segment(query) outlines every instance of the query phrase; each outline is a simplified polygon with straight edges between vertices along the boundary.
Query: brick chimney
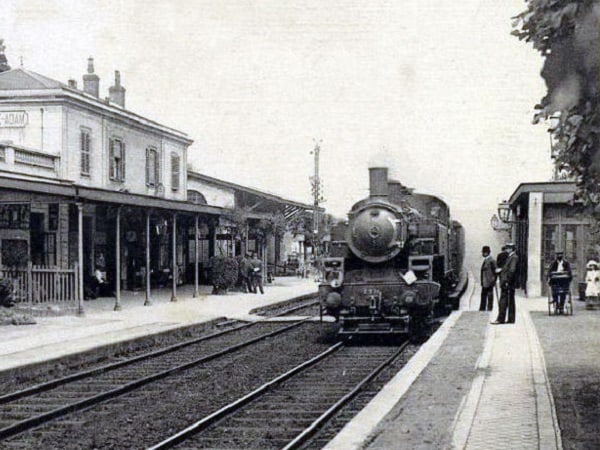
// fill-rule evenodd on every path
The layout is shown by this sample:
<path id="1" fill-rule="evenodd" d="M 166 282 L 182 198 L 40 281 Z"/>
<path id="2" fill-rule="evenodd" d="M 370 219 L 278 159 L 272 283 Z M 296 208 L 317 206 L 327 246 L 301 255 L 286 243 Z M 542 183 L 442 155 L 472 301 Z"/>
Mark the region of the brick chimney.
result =
<path id="1" fill-rule="evenodd" d="M 115 84 L 109 88 L 109 97 L 110 101 L 119 105 L 123 108 L 125 108 L 125 88 L 121 86 L 120 81 L 120 73 L 117 69 L 115 72 Z"/>
<path id="2" fill-rule="evenodd" d="M 11 68 L 7 61 L 7 59 L 5 55 L 5 47 L 3 44 L 3 39 L 0 39 L 0 72 L 4 72 L 10 70 Z"/>
<path id="3" fill-rule="evenodd" d="M 100 79 L 94 72 L 94 64 L 93 59 L 91 56 L 88 60 L 87 74 L 83 76 L 84 89 L 83 90 L 87 93 L 96 97 L 99 97 L 99 83 Z"/>

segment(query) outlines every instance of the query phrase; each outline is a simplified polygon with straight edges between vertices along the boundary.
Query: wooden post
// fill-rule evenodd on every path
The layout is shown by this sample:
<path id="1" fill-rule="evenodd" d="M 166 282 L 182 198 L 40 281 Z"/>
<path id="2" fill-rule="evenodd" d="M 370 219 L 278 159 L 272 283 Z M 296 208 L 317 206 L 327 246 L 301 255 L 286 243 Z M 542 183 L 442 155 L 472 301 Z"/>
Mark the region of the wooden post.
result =
<path id="1" fill-rule="evenodd" d="M 30 310 L 30 314 L 32 314 L 33 308 L 33 285 L 32 266 L 32 262 L 28 260 L 27 267 L 27 295 L 28 305 Z"/>
<path id="2" fill-rule="evenodd" d="M 121 206 L 117 207 L 116 224 L 116 232 L 115 245 L 116 253 L 115 257 L 116 263 L 115 298 L 114 311 L 121 311 L 121 305 L 120 301 L 121 293 L 120 285 L 121 281 L 121 265 L 120 230 Z"/>
<path id="3" fill-rule="evenodd" d="M 176 251 L 176 234 L 177 222 L 176 218 L 177 214 L 173 212 L 172 227 L 172 272 L 171 270 L 172 277 L 172 291 L 171 302 L 176 302 L 177 300 L 176 292 L 177 274 L 178 273 L 176 261 L 177 252 Z"/>
<path id="4" fill-rule="evenodd" d="M 198 262 L 199 256 L 199 217 L 196 213 L 195 220 L 195 251 L 194 274 L 194 290 L 193 297 L 195 298 L 199 296 L 198 284 L 199 280 L 198 281 L 199 260 Z"/>
<path id="5" fill-rule="evenodd" d="M 78 293 L 78 306 L 77 315 L 84 315 L 83 300 L 83 296 L 84 291 L 83 286 L 84 282 L 83 271 L 83 205 L 80 201 L 76 204 L 78 212 L 78 261 L 77 265 L 78 281 L 77 289 Z"/>
<path id="6" fill-rule="evenodd" d="M 151 288 L 150 255 L 150 216 L 151 214 L 149 209 L 146 213 L 146 274 L 145 287 L 146 293 L 144 305 L 148 306 L 152 304 L 151 297 Z"/>

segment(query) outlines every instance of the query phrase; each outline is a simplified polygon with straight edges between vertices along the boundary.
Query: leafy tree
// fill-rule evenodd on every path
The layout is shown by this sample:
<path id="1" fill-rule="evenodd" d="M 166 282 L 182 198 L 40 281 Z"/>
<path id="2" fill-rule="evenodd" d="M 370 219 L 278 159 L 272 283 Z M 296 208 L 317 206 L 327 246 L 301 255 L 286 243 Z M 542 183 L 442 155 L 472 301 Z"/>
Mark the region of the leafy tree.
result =
<path id="1" fill-rule="evenodd" d="M 576 196 L 584 201 L 585 205 L 594 206 L 595 215 L 600 218 L 600 28 L 600 0 L 526 0 L 527 9 L 515 18 L 513 35 L 531 44 L 545 59 L 541 74 L 547 85 L 547 94 L 536 107 L 535 123 L 541 120 L 550 119 L 550 132 L 554 142 L 553 157 L 556 168 L 576 181 L 578 189 Z"/>
<path id="2" fill-rule="evenodd" d="M 293 217 L 288 224 L 287 229 L 295 235 L 302 234 L 305 236 L 305 241 L 315 245 L 321 242 L 325 234 L 327 234 L 335 224 L 335 219 L 331 214 L 325 213 L 319 213 L 319 231 L 318 236 L 314 233 L 313 214 L 312 212 L 304 212 Z"/>

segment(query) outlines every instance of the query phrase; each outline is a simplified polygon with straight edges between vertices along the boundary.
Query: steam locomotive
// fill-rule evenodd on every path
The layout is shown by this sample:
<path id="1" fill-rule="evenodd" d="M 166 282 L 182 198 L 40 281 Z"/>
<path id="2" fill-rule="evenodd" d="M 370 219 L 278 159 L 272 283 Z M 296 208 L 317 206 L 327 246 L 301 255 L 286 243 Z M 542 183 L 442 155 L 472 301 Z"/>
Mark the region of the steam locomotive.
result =
<path id="1" fill-rule="evenodd" d="M 322 311 L 336 318 L 340 324 L 339 335 L 372 334 L 397 335 L 420 335 L 429 333 L 435 315 L 445 313 L 458 307 L 459 293 L 465 288 L 466 278 L 462 272 L 464 252 L 464 231 L 459 222 L 451 220 L 448 205 L 436 196 L 415 193 L 396 181 L 388 180 L 388 168 L 370 168 L 370 196 L 354 204 L 348 215 L 347 222 L 335 226 L 331 234 L 330 254 L 322 259 L 323 280 L 318 287 Z"/>

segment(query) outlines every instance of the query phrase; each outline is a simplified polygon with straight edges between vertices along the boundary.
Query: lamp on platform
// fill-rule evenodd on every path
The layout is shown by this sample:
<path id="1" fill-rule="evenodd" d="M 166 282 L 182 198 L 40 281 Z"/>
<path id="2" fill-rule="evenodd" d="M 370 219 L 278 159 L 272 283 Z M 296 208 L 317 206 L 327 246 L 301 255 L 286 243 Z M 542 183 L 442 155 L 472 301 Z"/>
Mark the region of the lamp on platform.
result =
<path id="1" fill-rule="evenodd" d="M 512 212 L 510 206 L 510 205 L 507 201 L 503 201 L 498 204 L 498 208 L 497 210 L 499 219 L 504 223 L 508 224 L 511 223 L 515 223 L 515 222 L 512 218 Z"/>

